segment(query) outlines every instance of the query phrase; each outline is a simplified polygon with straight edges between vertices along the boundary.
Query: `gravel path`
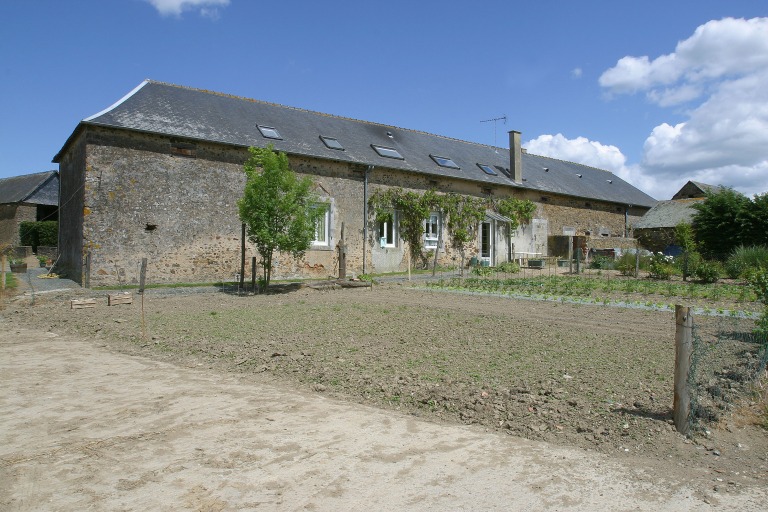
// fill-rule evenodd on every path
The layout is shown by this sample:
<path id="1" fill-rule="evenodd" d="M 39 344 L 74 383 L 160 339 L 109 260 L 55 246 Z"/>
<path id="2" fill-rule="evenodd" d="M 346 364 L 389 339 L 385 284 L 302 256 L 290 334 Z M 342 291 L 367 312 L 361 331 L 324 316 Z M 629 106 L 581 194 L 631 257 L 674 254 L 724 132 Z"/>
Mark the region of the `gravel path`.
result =
<path id="1" fill-rule="evenodd" d="M 678 475 L 635 466 L 630 458 L 621 462 L 600 454 L 489 432 L 482 427 L 438 424 L 404 414 L 342 402 L 199 367 L 190 368 L 115 352 L 102 342 L 15 327 L 3 320 L 0 336 L 0 507 L 4 510 L 205 510 L 558 510 L 655 510 L 765 510 L 766 488 L 746 488 L 737 493 L 705 492 L 687 485 Z"/>

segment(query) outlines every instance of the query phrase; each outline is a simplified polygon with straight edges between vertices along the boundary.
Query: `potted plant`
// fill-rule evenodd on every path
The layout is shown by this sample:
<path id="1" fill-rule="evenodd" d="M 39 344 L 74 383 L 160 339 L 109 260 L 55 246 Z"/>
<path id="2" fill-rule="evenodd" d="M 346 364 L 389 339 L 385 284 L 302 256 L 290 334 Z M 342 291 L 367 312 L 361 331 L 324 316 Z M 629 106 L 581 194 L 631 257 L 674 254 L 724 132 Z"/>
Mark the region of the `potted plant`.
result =
<path id="1" fill-rule="evenodd" d="M 11 273 L 27 273 L 27 265 L 25 261 L 19 258 L 10 257 L 9 261 Z"/>
<path id="2" fill-rule="evenodd" d="M 47 267 L 47 263 L 49 259 L 45 256 L 41 255 L 37 255 L 37 258 L 40 264 L 41 269 L 42 268 L 46 268 Z"/>

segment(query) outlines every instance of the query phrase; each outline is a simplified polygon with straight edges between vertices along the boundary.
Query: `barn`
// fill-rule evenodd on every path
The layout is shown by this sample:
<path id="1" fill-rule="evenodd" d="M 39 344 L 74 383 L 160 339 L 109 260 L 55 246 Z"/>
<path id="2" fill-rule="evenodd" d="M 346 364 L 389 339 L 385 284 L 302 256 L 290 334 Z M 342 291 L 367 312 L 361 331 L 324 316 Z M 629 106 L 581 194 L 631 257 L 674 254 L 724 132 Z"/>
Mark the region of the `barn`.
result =
<path id="1" fill-rule="evenodd" d="M 323 278 L 339 275 L 340 245 L 344 247 L 346 274 L 404 271 L 407 263 L 406 249 L 398 236 L 396 219 L 390 227 L 372 217 L 367 205 L 372 194 L 390 187 L 485 197 L 530 199 L 537 207 L 532 221 L 510 231 L 506 219 L 491 210 L 478 228 L 473 254 L 480 263 L 493 266 L 521 255 L 553 255 L 552 238 L 569 233 L 615 245 L 627 240 L 631 226 L 657 201 L 606 170 L 527 153 L 521 146 L 521 132 L 509 131 L 509 147 L 496 147 L 378 123 L 347 118 L 193 88 L 146 80 L 110 107 L 80 121 L 57 155 L 61 184 L 59 270 L 88 287 L 137 281 L 139 261 L 147 257 L 153 282 L 208 282 L 230 279 L 240 266 L 241 225 L 236 206 L 245 182 L 242 165 L 248 156 L 248 146 L 271 146 L 287 154 L 295 172 L 310 177 L 327 212 L 317 229 L 316 239 L 301 260 L 278 254 L 273 276 L 277 278 Z M 440 263 L 456 263 L 456 257 L 445 242 L 443 220 L 437 212 L 424 221 L 424 246 L 437 250 Z M 248 257 L 257 255 L 252 247 L 247 247 Z"/>

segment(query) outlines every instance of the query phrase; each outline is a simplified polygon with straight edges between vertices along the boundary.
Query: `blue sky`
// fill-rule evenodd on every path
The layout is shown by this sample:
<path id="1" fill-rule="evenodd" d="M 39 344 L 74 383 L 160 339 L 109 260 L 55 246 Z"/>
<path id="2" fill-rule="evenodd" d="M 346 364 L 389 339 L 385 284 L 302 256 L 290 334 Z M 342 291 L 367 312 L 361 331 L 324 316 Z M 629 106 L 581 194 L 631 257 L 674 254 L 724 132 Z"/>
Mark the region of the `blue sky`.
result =
<path id="1" fill-rule="evenodd" d="M 730 186 L 749 195 L 768 192 L 768 22 L 768 3 L 753 0 L 599 1 L 391 1 L 133 0 L 4 0 L 0 8 L 0 178 L 57 168 L 51 161 L 79 121 L 111 105 L 146 78 L 428 132 L 469 141 L 507 146 L 507 130 L 519 130 L 530 152 L 608 169 L 656 198 L 667 199 L 688 179 Z M 503 116 L 508 120 L 495 123 L 480 121 Z"/>

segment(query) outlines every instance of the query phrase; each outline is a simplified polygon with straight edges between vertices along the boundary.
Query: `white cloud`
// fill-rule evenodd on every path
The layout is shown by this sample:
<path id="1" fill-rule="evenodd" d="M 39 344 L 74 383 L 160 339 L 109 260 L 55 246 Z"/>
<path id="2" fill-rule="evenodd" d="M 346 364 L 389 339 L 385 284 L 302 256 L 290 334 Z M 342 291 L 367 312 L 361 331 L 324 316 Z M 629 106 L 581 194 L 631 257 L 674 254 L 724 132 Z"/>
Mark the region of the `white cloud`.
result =
<path id="1" fill-rule="evenodd" d="M 581 78 L 583 71 L 581 68 L 577 67 L 578 68 L 574 68 L 571 72 L 571 76 L 576 79 Z"/>
<path id="2" fill-rule="evenodd" d="M 628 164 L 626 157 L 616 146 L 608 145 L 582 137 L 569 139 L 561 134 L 554 135 L 542 135 L 523 144 L 530 153 L 579 163 L 607 170 L 657 199 L 668 199 L 689 180 L 711 184 L 728 186 L 749 195 L 768 191 L 768 161 L 764 160 L 756 164 L 748 166 L 732 164 L 717 167 L 693 169 L 685 172 L 660 172 L 656 169 L 640 164 Z M 654 131 L 661 140 L 675 137 L 680 133 L 682 126 L 663 125 Z"/>
<path id="3" fill-rule="evenodd" d="M 727 18 L 708 22 L 698 27 L 691 37 L 678 43 L 673 53 L 660 56 L 652 60 L 647 56 L 636 57 L 626 56 L 620 59 L 614 67 L 605 71 L 599 79 L 600 85 L 610 93 L 617 94 L 647 91 L 650 100 L 674 97 L 676 88 L 687 88 L 688 93 L 679 95 L 682 101 L 693 99 L 690 95 L 692 90 L 705 91 L 701 86 L 708 82 L 746 75 L 760 71 L 768 66 L 768 18 L 740 19 Z M 659 88 L 668 90 L 665 94 L 659 93 Z"/>
<path id="4" fill-rule="evenodd" d="M 224 7 L 230 4 L 230 0 L 145 0 L 156 8 L 159 13 L 164 16 L 179 16 L 185 11 L 199 9 L 200 15 L 214 19 L 218 18 L 218 11 L 217 7 Z"/>
<path id="5" fill-rule="evenodd" d="M 663 123 L 653 128 L 645 143 L 642 163 L 622 171 L 634 175 L 635 183 L 644 182 L 646 192 L 659 198 L 670 197 L 687 179 L 730 186 L 749 195 L 768 191 L 768 99 L 768 18 L 740 19 L 727 18 L 700 25 L 691 37 L 678 43 L 674 52 L 651 60 L 648 56 L 620 58 L 616 65 L 603 73 L 599 80 L 600 85 L 612 96 L 643 92 L 649 101 L 663 107 L 687 104 L 685 121 L 675 124 Z"/>
<path id="6" fill-rule="evenodd" d="M 591 141 L 583 137 L 578 137 L 574 139 L 568 139 L 560 133 L 553 135 L 542 135 L 535 139 L 529 141 L 524 145 L 530 153 L 578 163 L 612 171 L 620 170 L 625 164 L 626 158 L 616 146 L 604 145 L 598 142 Z"/>

